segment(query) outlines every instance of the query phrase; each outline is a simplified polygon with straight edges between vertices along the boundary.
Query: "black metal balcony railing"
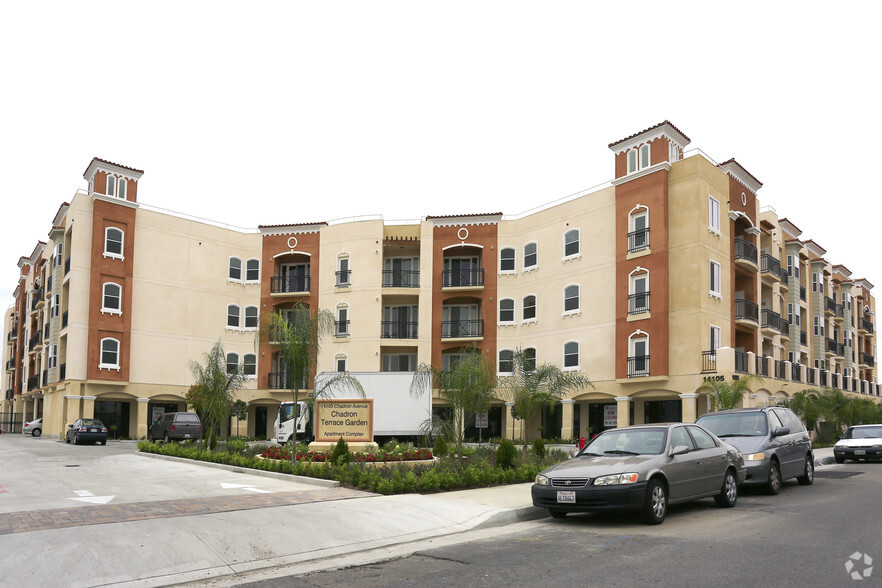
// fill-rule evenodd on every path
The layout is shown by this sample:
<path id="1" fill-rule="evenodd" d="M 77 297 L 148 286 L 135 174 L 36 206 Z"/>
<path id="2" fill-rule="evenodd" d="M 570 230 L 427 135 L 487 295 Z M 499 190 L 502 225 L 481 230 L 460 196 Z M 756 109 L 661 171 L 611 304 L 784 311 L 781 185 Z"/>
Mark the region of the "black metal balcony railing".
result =
<path id="1" fill-rule="evenodd" d="M 756 359 L 756 373 L 763 377 L 769 377 L 769 360 L 767 357 L 757 356 Z"/>
<path id="2" fill-rule="evenodd" d="M 870 367 L 874 367 L 874 359 L 873 355 L 866 353 L 861 353 L 861 363 Z"/>
<path id="3" fill-rule="evenodd" d="M 702 372 L 717 372 L 716 363 L 716 350 L 711 350 L 709 351 L 702 351 Z"/>
<path id="4" fill-rule="evenodd" d="M 64 274 L 66 275 L 69 273 L 71 264 L 71 259 L 69 256 L 65 259 L 64 270 Z"/>
<path id="5" fill-rule="evenodd" d="M 818 385 L 826 387 L 828 382 L 827 371 L 825 370 L 820 370 L 819 374 L 819 378 Z"/>
<path id="6" fill-rule="evenodd" d="M 27 390 L 29 391 L 33 390 L 37 388 L 39 383 L 39 376 L 32 376 L 28 378 L 27 383 Z"/>
<path id="7" fill-rule="evenodd" d="M 802 346 L 807 345 L 807 333 L 805 330 L 801 330 L 800 333 L 800 342 Z"/>
<path id="8" fill-rule="evenodd" d="M 7 336 L 7 342 L 9 342 L 13 341 L 16 337 L 15 331 L 14 329 L 10 331 Z"/>
<path id="9" fill-rule="evenodd" d="M 285 389 L 290 390 L 294 388 L 294 376 L 289 376 L 284 372 L 272 372 L 268 374 L 268 389 L 274 390 Z M 307 384 L 306 377 L 304 377 L 301 382 L 299 388 L 302 389 L 307 389 Z"/>
<path id="10" fill-rule="evenodd" d="M 808 368 L 806 372 L 807 376 L 807 383 L 813 385 L 817 384 L 816 383 L 816 379 L 815 374 L 817 370 L 813 368 Z"/>
<path id="11" fill-rule="evenodd" d="M 650 294 L 648 290 L 647 292 L 632 294 L 629 295 L 629 314 L 640 314 L 649 312 L 649 302 Z"/>
<path id="12" fill-rule="evenodd" d="M 472 269 L 464 269 L 442 270 L 442 287 L 476 287 L 484 285 L 484 268 L 474 268 Z"/>
<path id="13" fill-rule="evenodd" d="M 68 323 L 69 311 L 64 311 L 62 314 L 62 329 L 67 327 Z"/>
<path id="14" fill-rule="evenodd" d="M 735 259 L 745 259 L 751 261 L 752 263 L 757 264 L 757 247 L 750 242 L 740 238 L 734 238 L 734 255 Z"/>
<path id="15" fill-rule="evenodd" d="M 797 363 L 793 363 L 791 366 L 791 380 L 795 382 L 802 382 L 801 371 L 801 365 Z"/>
<path id="16" fill-rule="evenodd" d="M 14 369 L 15 365 L 15 359 L 11 359 L 6 362 L 5 367 L 6 370 L 10 370 Z"/>
<path id="17" fill-rule="evenodd" d="M 759 321 L 759 308 L 756 302 L 743 299 L 735 299 L 735 319 L 742 319 L 751 320 L 758 323 Z"/>
<path id="18" fill-rule="evenodd" d="M 28 347 L 29 351 L 31 351 L 35 350 L 35 349 L 39 343 L 39 335 L 36 335 L 30 338 Z"/>
<path id="19" fill-rule="evenodd" d="M 43 370 L 41 376 L 41 387 L 45 387 L 49 383 L 48 380 L 48 370 Z"/>
<path id="20" fill-rule="evenodd" d="M 762 254 L 760 259 L 761 273 L 768 273 L 780 279 L 781 271 L 780 261 L 769 254 Z"/>
<path id="21" fill-rule="evenodd" d="M 649 248 L 649 228 L 638 230 L 628 233 L 628 252 L 631 253 L 638 252 Z"/>
<path id="22" fill-rule="evenodd" d="M 310 275 L 305 275 L 275 276 L 271 278 L 271 293 L 287 293 L 310 292 Z"/>
<path id="23" fill-rule="evenodd" d="M 875 331 L 874 330 L 872 322 L 865 318 L 860 318 L 860 327 L 865 331 L 871 334 Z"/>
<path id="24" fill-rule="evenodd" d="M 832 374 L 832 387 L 836 388 L 840 388 L 840 374 Z"/>
<path id="25" fill-rule="evenodd" d="M 59 367 L 59 372 L 58 381 L 62 382 L 66 380 L 66 363 L 62 363 Z"/>
<path id="26" fill-rule="evenodd" d="M 836 303 L 834 299 L 830 297 L 826 297 L 826 310 L 834 314 L 836 314 L 836 307 L 837 307 Z"/>
<path id="27" fill-rule="evenodd" d="M 779 332 L 781 332 L 781 315 L 775 312 L 767 309 L 763 309 L 761 317 L 762 317 L 761 326 L 764 328 L 769 328 Z"/>
<path id="28" fill-rule="evenodd" d="M 779 379 L 786 379 L 786 363 L 782 360 L 775 360 L 774 365 L 774 378 Z"/>
<path id="29" fill-rule="evenodd" d="M 418 331 L 418 321 L 382 321 L 382 338 L 405 339 L 416 339 Z"/>
<path id="30" fill-rule="evenodd" d="M 410 288 L 419 288 L 420 284 L 420 274 L 419 270 L 383 270 L 383 287 Z"/>
<path id="31" fill-rule="evenodd" d="M 49 325 L 49 323 L 48 324 L 44 325 L 43 335 L 43 339 L 48 341 L 50 332 Z"/>
<path id="32" fill-rule="evenodd" d="M 344 320 L 342 321 L 335 321 L 335 337 L 349 337 L 349 320 Z"/>
<path id="33" fill-rule="evenodd" d="M 47 295 L 52 291 L 53 285 L 53 281 L 52 276 L 47 277 L 46 293 Z"/>
<path id="34" fill-rule="evenodd" d="M 857 392 L 858 390 L 858 386 L 859 380 L 852 377 L 851 382 L 851 391 L 853 392 Z"/>
<path id="35" fill-rule="evenodd" d="M 806 287 L 804 286 L 800 286 L 800 298 L 802 301 L 806 301 Z"/>
<path id="36" fill-rule="evenodd" d="M 447 338 L 468 338 L 483 337 L 484 322 L 481 318 L 476 320 L 442 321 L 442 339 Z"/>
<path id="37" fill-rule="evenodd" d="M 748 356 L 746 352 L 735 351 L 735 371 L 739 373 L 748 373 Z"/>
<path id="38" fill-rule="evenodd" d="M 6 392 L 6 400 L 10 400 L 14 399 L 15 391 L 14 389 L 7 389 Z"/>
<path id="39" fill-rule="evenodd" d="M 629 378 L 634 377 L 644 377 L 650 375 L 649 364 L 649 355 L 644 355 L 642 356 L 636 356 L 628 357 L 628 370 L 627 375 Z"/>
<path id="40" fill-rule="evenodd" d="M 336 272 L 336 287 L 347 287 L 351 285 L 351 270 L 342 270 Z"/>

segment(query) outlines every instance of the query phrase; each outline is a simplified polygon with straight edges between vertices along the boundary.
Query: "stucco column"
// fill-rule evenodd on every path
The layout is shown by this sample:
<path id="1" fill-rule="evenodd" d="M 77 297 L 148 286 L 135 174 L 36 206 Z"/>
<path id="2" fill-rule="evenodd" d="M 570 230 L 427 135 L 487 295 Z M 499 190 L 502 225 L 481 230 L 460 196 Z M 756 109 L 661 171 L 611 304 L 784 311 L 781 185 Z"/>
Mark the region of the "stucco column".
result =
<path id="1" fill-rule="evenodd" d="M 66 435 L 67 427 L 75 421 L 80 418 L 82 414 L 81 403 L 82 396 L 76 395 L 67 395 L 65 398 L 65 415 L 64 422 L 62 422 L 62 429 L 61 434 L 63 438 Z"/>
<path id="2" fill-rule="evenodd" d="M 511 413 L 511 410 L 513 406 L 513 402 L 506 402 L 504 411 L 503 412 L 503 437 L 512 440 L 515 438 L 514 428 L 516 422 Z"/>
<path id="3" fill-rule="evenodd" d="M 135 433 L 138 439 L 147 436 L 149 413 L 149 398 L 137 398 L 136 415 L 136 422 Z"/>
<path id="4" fill-rule="evenodd" d="M 687 394 L 679 394 L 679 398 L 681 399 L 681 413 L 682 421 L 688 423 L 694 423 L 696 419 L 697 409 L 697 403 L 698 393 L 689 393 Z"/>
<path id="5" fill-rule="evenodd" d="M 623 397 L 615 397 L 617 404 L 617 427 L 620 428 L 630 426 L 630 403 L 631 397 L 625 396 Z"/>
<path id="6" fill-rule="evenodd" d="M 97 396 L 83 396 L 82 418 L 94 418 L 94 403 Z"/>
<path id="7" fill-rule="evenodd" d="M 570 399 L 561 400 L 562 410 L 562 418 L 561 439 L 568 439 L 573 438 L 574 412 L 574 400 Z"/>

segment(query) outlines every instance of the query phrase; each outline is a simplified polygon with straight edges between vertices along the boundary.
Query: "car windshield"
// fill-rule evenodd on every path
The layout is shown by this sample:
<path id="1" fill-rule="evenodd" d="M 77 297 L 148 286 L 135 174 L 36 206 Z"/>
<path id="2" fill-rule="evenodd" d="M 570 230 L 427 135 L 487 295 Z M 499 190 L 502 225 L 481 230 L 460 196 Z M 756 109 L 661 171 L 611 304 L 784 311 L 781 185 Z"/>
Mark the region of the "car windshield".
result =
<path id="1" fill-rule="evenodd" d="M 764 412 L 741 412 L 701 416 L 696 422 L 720 438 L 752 436 L 765 436 L 768 431 L 767 420 Z"/>
<path id="2" fill-rule="evenodd" d="M 664 450 L 666 429 L 659 428 L 610 430 L 594 438 L 578 455 L 591 457 L 596 456 L 625 455 L 660 454 Z"/>
<path id="3" fill-rule="evenodd" d="M 843 438 L 848 439 L 882 438 L 882 426 L 876 426 L 872 427 L 867 427 L 853 428 L 846 432 Z"/>
<path id="4" fill-rule="evenodd" d="M 100 420 L 96 419 L 83 419 L 82 422 L 83 426 L 96 426 L 101 427 L 104 425 L 103 424 Z"/>
<path id="5" fill-rule="evenodd" d="M 199 419 L 198 415 L 191 413 L 179 413 L 176 420 L 179 422 L 185 422 L 198 423 Z"/>

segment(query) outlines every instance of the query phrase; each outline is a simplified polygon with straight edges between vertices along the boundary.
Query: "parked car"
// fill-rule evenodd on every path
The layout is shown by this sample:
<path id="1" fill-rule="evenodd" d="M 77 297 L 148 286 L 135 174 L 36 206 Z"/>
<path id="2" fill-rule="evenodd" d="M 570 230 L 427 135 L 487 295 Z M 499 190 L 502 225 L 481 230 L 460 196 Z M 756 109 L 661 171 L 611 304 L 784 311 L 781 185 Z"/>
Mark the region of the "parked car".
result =
<path id="1" fill-rule="evenodd" d="M 704 414 L 695 422 L 742 451 L 747 468 L 746 485 L 762 485 L 768 494 L 778 494 L 784 481 L 795 477 L 801 485 L 812 485 L 814 476 L 814 458 L 809 434 L 799 417 L 790 409 L 783 407 L 761 407 L 755 408 L 725 410 Z"/>
<path id="2" fill-rule="evenodd" d="M 42 433 L 42 417 L 25 423 L 23 431 L 24 434 L 30 434 L 34 437 L 40 437 Z"/>
<path id="3" fill-rule="evenodd" d="M 571 512 L 589 512 L 615 509 L 640 511 L 646 524 L 660 524 L 665 520 L 668 505 L 712 496 L 720 507 L 732 507 L 736 504 L 739 484 L 745 479 L 746 469 L 740 452 L 698 425 L 677 423 L 633 426 L 607 430 L 593 439 L 573 458 L 542 471 L 536 478 L 531 490 L 534 506 L 546 508 L 553 517 L 560 518 Z"/>
<path id="4" fill-rule="evenodd" d="M 201 439 L 202 435 L 202 426 L 198 414 L 187 412 L 176 412 L 172 413 L 166 413 L 151 425 L 148 431 L 147 436 L 148 440 L 152 440 L 161 439 L 167 442 L 171 440 L 196 439 Z"/>
<path id="5" fill-rule="evenodd" d="M 846 459 L 857 460 L 882 459 L 882 425 L 876 424 L 874 425 L 858 425 L 850 427 L 834 446 L 834 460 L 841 465 Z"/>
<path id="6" fill-rule="evenodd" d="M 88 442 L 92 443 L 99 442 L 103 445 L 106 445 L 107 439 L 107 429 L 101 420 L 92 418 L 77 419 L 73 424 L 69 425 L 65 438 L 67 443 L 81 444 L 79 442 Z"/>

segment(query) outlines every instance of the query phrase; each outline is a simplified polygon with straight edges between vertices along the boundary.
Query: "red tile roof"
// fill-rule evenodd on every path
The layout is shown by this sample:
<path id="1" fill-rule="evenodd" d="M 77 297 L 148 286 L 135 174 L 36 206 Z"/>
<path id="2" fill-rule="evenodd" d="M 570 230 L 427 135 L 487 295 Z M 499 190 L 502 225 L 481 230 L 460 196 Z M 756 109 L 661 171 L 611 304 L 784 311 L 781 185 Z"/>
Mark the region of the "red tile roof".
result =
<path id="1" fill-rule="evenodd" d="M 116 163 L 106 160 L 101 159 L 97 157 L 93 157 L 93 159 L 89 164 L 90 166 L 92 162 L 96 161 L 126 169 L 142 174 L 145 171 L 134 168 Z M 84 172 L 84 175 L 88 171 L 89 165 Z"/>
<path id="2" fill-rule="evenodd" d="M 664 121 L 653 126 L 631 135 L 623 139 L 611 143 L 607 146 L 610 148 L 634 138 L 638 136 L 666 125 L 668 125 L 685 138 L 688 142 L 692 142 L 687 136 L 668 120 L 664 120 Z"/>
<path id="3" fill-rule="evenodd" d="M 295 223 L 289 223 L 270 225 L 258 225 L 258 229 L 270 228 L 278 228 L 289 227 L 304 226 L 327 225 L 329 224 L 325 221 L 321 221 L 317 222 Z"/>
<path id="4" fill-rule="evenodd" d="M 718 165 L 718 167 L 722 167 L 728 164 L 732 163 L 739 166 L 744 172 L 758 184 L 761 186 L 764 184 L 754 176 L 742 165 L 735 160 L 735 158 L 730 158 L 730 159 Z"/>
<path id="5" fill-rule="evenodd" d="M 501 216 L 504 214 L 501 212 L 494 212 L 492 213 L 461 214 L 445 215 L 436 216 L 432 215 L 426 216 L 426 220 L 457 218 L 479 217 L 494 216 Z"/>

